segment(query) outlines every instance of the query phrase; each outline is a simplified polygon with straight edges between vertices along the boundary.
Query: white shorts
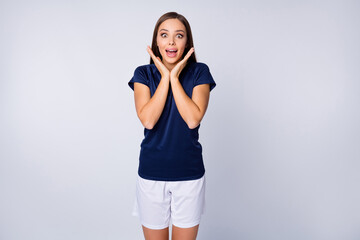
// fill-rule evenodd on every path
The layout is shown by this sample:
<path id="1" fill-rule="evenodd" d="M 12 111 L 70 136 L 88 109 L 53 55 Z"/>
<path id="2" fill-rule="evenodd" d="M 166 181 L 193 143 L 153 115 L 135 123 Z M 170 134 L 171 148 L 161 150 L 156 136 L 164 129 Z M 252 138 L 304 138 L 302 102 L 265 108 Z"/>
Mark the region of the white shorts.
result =
<path id="1" fill-rule="evenodd" d="M 141 224 L 146 227 L 152 229 L 163 229 L 169 227 L 170 221 L 171 219 L 173 225 L 182 228 L 189 228 L 197 225 L 200 223 L 201 215 L 205 213 L 205 188 L 206 184 L 205 175 L 199 179 L 182 181 L 157 181 L 144 179 L 138 176 L 136 186 L 136 195 L 132 215 L 135 216 L 139 216 Z"/>

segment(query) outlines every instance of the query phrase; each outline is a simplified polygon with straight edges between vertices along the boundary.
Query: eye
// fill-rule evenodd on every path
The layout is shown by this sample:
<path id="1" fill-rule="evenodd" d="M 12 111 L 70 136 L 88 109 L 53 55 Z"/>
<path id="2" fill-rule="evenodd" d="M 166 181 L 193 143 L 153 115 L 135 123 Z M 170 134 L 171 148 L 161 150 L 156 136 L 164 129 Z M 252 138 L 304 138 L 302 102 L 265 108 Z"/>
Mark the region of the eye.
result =
<path id="1" fill-rule="evenodd" d="M 178 34 L 176 35 L 180 38 L 183 38 L 183 35 L 182 34 Z"/>
<path id="2" fill-rule="evenodd" d="M 167 34 L 165 33 L 161 33 L 160 36 L 162 37 L 166 37 Z"/>

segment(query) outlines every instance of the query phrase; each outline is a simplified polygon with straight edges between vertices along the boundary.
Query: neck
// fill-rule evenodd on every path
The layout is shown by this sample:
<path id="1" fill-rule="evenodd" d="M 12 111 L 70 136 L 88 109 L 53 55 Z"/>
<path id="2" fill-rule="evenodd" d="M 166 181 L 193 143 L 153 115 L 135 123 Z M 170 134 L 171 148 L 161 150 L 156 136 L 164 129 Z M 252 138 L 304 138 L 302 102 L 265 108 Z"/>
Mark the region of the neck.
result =
<path id="1" fill-rule="evenodd" d="M 168 63 L 163 61 L 163 63 L 167 68 L 170 72 L 174 67 L 175 67 L 176 63 L 172 64 Z"/>

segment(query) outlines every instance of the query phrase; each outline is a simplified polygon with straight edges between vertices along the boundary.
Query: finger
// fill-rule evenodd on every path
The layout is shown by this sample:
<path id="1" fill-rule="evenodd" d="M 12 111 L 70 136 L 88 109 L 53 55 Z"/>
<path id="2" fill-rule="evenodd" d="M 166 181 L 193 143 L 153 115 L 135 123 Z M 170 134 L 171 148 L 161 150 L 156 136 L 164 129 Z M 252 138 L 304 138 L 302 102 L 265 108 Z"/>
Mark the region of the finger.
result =
<path id="1" fill-rule="evenodd" d="M 158 67 L 160 67 L 161 63 L 162 65 L 162 60 L 157 56 L 155 56 L 155 55 L 150 47 L 148 45 L 148 52 L 153 60 L 155 65 Z"/>
<path id="2" fill-rule="evenodd" d="M 151 48 L 149 47 L 151 46 L 147 46 L 147 51 L 152 58 L 154 54 L 153 53 Z"/>
<path id="3" fill-rule="evenodd" d="M 186 56 L 184 57 L 189 58 L 191 56 L 194 51 L 194 47 L 192 47 L 188 52 Z"/>
<path id="4" fill-rule="evenodd" d="M 192 47 L 185 56 L 183 60 L 186 61 L 188 60 L 194 51 L 194 48 Z"/>
<path id="5" fill-rule="evenodd" d="M 149 47 L 151 46 L 147 46 L 147 51 L 153 60 L 156 61 L 156 57 L 153 52 L 151 48 Z"/>

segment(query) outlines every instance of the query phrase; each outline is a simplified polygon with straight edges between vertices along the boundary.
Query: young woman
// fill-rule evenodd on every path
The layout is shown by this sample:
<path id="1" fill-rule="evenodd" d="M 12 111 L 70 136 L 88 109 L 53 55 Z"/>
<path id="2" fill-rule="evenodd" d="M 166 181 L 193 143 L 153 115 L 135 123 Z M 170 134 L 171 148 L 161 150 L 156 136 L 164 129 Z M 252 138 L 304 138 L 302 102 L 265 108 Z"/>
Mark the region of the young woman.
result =
<path id="1" fill-rule="evenodd" d="M 151 49 L 148 45 L 147 50 L 150 56 L 150 64 L 137 67 L 132 78 L 128 84 L 134 91 L 135 106 L 137 114 L 144 127 L 144 138 L 141 144 L 136 192 L 133 215 L 139 216 L 146 240 L 169 240 L 169 224 L 172 220 L 172 240 L 192 240 L 196 239 L 201 216 L 205 210 L 205 170 L 202 157 L 202 148 L 198 140 L 200 123 L 206 111 L 208 105 L 210 92 L 216 85 L 206 64 L 197 62 L 194 51 L 192 35 L 190 26 L 185 17 L 175 12 L 168 12 L 159 18 L 155 26 Z"/>

